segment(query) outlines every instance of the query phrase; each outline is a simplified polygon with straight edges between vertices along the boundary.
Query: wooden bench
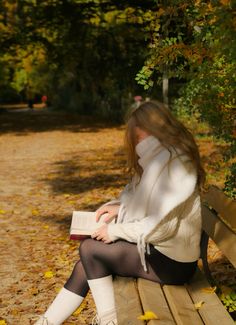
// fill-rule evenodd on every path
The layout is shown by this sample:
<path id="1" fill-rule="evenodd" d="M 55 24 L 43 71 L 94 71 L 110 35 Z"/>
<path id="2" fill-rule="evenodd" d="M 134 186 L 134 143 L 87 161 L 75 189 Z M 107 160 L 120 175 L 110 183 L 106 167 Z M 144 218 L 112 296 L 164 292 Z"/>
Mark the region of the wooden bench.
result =
<path id="1" fill-rule="evenodd" d="M 137 325 L 141 324 L 156 325 L 178 324 L 185 325 L 196 325 L 200 324 L 213 325 L 231 325 L 235 324 L 233 320 L 219 299 L 215 292 L 206 292 L 206 288 L 211 287 L 214 283 L 209 270 L 207 260 L 207 250 L 209 237 L 216 243 L 218 247 L 236 268 L 236 236 L 235 232 L 236 224 L 236 202 L 229 199 L 219 190 L 215 187 L 211 187 L 209 191 L 204 195 L 202 211 L 203 219 L 203 230 L 201 244 L 201 257 L 205 275 L 198 269 L 193 279 L 188 283 L 183 286 L 169 285 L 161 285 L 157 283 L 139 278 L 136 280 L 132 278 L 117 277 L 114 281 L 115 296 L 117 308 L 119 325 Z M 141 315 L 146 311 L 152 311 L 158 316 L 158 320 L 141 321 L 136 318 Z M 202 305 L 198 310 L 194 305 L 202 301 Z"/>

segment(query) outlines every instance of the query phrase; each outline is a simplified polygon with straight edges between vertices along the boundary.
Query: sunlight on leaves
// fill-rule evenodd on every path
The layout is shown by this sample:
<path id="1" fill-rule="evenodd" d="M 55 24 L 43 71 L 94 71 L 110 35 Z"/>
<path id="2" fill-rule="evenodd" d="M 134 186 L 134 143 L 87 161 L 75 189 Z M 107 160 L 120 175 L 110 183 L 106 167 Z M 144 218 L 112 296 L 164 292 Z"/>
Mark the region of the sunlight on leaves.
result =
<path id="1" fill-rule="evenodd" d="M 225 6 L 229 5 L 231 1 L 229 0 L 220 0 L 220 3 Z"/>
<path id="2" fill-rule="evenodd" d="M 145 314 L 138 317 L 139 320 L 144 320 L 146 321 L 154 319 L 158 319 L 158 317 L 154 312 L 150 311 L 146 311 Z"/>

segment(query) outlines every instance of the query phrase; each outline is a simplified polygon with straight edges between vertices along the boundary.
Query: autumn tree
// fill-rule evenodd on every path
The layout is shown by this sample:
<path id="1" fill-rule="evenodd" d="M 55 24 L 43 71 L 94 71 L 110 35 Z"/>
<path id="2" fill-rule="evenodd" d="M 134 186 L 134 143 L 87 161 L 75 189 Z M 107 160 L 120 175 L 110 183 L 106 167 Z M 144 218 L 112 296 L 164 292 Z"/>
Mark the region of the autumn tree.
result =
<path id="1" fill-rule="evenodd" d="M 165 79 L 176 78 L 185 82 L 178 99 L 171 103 L 172 108 L 177 110 L 179 114 L 188 112 L 190 114 L 198 113 L 199 118 L 208 122 L 212 128 L 214 135 L 221 137 L 230 144 L 226 159 L 233 161 L 236 152 L 235 137 L 235 81 L 236 71 L 235 67 L 236 45 L 235 34 L 236 30 L 235 1 L 226 0 L 206 1 L 198 0 L 185 2 L 176 0 L 158 2 L 156 16 L 150 24 L 149 29 L 153 36 L 149 45 L 149 52 L 145 64 L 136 77 L 137 82 L 143 85 L 145 89 L 149 89 L 163 82 L 163 74 Z M 236 167 L 234 162 L 227 178 L 225 190 L 232 196 L 236 195 L 235 191 Z"/>
<path id="2" fill-rule="evenodd" d="M 1 40 L 5 53 L 3 59 L 6 65 L 11 55 L 12 63 L 11 86 L 24 96 L 31 92 L 47 92 L 52 101 L 54 106 L 84 112 L 98 111 L 106 115 L 112 114 L 114 118 L 121 114 L 120 109 L 124 105 L 124 101 L 137 91 L 143 91 L 134 80 L 136 72 L 142 65 L 147 49 L 147 35 L 145 28 L 151 13 L 150 8 L 155 8 L 153 1 L 111 1 L 107 0 L 101 1 L 80 1 L 76 0 L 56 1 L 14 1 L 2 0 L 3 11 L 8 15 L 13 14 L 15 18 L 8 23 L 2 18 L 0 28 L 15 31 L 11 33 L 6 32 Z"/>

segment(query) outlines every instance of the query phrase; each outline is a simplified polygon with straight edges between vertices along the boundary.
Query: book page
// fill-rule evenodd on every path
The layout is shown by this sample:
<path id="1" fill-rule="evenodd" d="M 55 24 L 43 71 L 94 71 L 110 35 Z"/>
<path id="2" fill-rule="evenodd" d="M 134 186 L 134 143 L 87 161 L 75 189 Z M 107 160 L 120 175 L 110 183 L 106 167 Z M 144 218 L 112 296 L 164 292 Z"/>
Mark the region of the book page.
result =
<path id="1" fill-rule="evenodd" d="M 72 235 L 90 235 L 95 232 L 96 229 L 100 227 L 104 224 L 104 219 L 107 215 L 108 214 L 103 214 L 100 219 L 99 222 L 96 222 L 96 213 L 94 212 L 77 211 L 73 211 L 70 233 Z"/>

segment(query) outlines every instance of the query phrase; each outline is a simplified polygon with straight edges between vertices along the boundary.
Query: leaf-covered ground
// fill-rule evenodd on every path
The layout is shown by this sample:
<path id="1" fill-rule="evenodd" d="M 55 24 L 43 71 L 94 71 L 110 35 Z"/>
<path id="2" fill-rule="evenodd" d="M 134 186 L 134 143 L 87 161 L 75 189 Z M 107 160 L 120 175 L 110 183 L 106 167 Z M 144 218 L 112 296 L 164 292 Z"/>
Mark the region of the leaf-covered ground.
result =
<path id="1" fill-rule="evenodd" d="M 128 180 L 125 170 L 125 157 L 122 149 L 124 128 L 119 126 L 110 126 L 103 123 L 96 123 L 91 119 L 86 119 L 76 115 L 37 111 L 25 112 L 5 112 L 0 115 L 1 125 L 0 148 L 1 165 L 0 182 L 0 254 L 1 258 L 0 275 L 1 282 L 0 291 L 0 319 L 11 325 L 32 324 L 32 318 L 43 313 L 58 291 L 63 285 L 78 258 L 78 250 L 79 242 L 70 241 L 68 236 L 72 210 L 93 210 L 106 201 L 116 196 Z M 230 285 L 235 279 L 235 273 L 216 248 L 211 242 L 210 258 L 214 274 L 223 284 Z M 222 156 L 222 146 L 216 146 L 211 140 L 199 140 L 205 165 L 209 165 L 215 175 L 217 169 L 212 162 L 220 160 Z M 72 316 L 65 324 L 89 324 L 95 313 L 93 300 L 89 294 L 77 315 Z M 222 175 L 213 179 L 213 184 L 222 185 Z"/>

